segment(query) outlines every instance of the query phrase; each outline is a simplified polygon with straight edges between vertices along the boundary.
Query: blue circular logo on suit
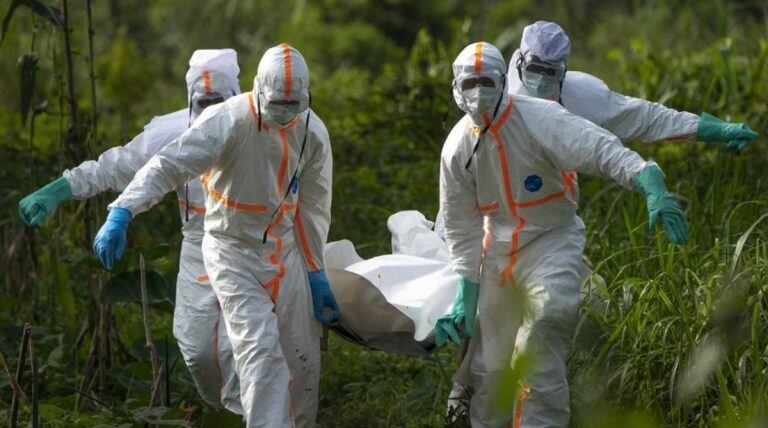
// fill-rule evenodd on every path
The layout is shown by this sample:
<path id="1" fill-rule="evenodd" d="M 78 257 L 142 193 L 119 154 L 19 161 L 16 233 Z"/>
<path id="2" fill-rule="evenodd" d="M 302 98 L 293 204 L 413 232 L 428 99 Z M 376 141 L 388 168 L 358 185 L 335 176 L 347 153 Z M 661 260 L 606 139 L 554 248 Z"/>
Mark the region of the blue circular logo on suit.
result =
<path id="1" fill-rule="evenodd" d="M 535 192 L 541 189 L 543 184 L 542 180 L 540 176 L 535 174 L 532 174 L 525 178 L 524 183 L 525 189 L 531 192 Z"/>

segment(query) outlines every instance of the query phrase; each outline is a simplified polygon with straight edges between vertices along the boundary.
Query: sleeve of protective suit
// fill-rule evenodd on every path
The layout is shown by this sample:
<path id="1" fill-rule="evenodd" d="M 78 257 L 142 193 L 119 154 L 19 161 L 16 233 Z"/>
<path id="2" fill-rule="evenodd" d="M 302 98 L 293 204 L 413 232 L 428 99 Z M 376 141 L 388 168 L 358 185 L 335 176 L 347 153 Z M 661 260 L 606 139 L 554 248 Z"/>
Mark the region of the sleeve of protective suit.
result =
<path id="1" fill-rule="evenodd" d="M 72 197 L 79 200 L 88 199 L 98 194 L 109 190 L 114 191 L 122 191 L 131 181 L 136 173 L 147 161 L 151 157 L 144 148 L 147 143 L 146 133 L 142 132 L 131 141 L 125 145 L 111 148 L 100 155 L 98 159 L 85 161 L 76 167 L 63 172 L 63 177 L 67 179 L 72 189 Z"/>
<path id="2" fill-rule="evenodd" d="M 333 167 L 331 146 L 328 134 L 323 124 L 314 118 L 310 123 L 311 128 L 315 128 L 311 133 L 314 141 L 310 141 L 315 148 L 313 153 L 300 177 L 298 205 L 296 216 L 296 229 L 308 270 L 313 271 L 324 268 L 324 259 L 323 255 L 330 225 L 332 192 L 332 171 Z"/>
<path id="3" fill-rule="evenodd" d="M 443 214 L 445 238 L 450 250 L 453 268 L 455 272 L 473 282 L 479 282 L 483 236 L 484 236 L 482 215 L 478 207 L 477 192 L 474 175 L 474 162 L 468 171 L 465 167 L 472 148 L 463 147 L 469 145 L 464 135 L 467 128 L 467 122 L 462 120 L 453 130 L 446 141 L 441 155 L 440 176 L 440 209 Z"/>
<path id="4" fill-rule="evenodd" d="M 226 102 L 221 104 L 207 108 L 192 126 L 179 137 L 163 148 L 148 161 L 136 174 L 134 178 L 119 197 L 109 205 L 110 208 L 117 207 L 128 209 L 134 216 L 148 210 L 162 199 L 165 194 L 182 185 L 192 178 L 201 174 L 215 163 L 225 148 L 234 127 L 234 117 L 231 103 Z"/>
<path id="5" fill-rule="evenodd" d="M 120 192 L 129 184 L 138 170 L 156 153 L 163 147 L 182 134 L 188 126 L 189 114 L 187 109 L 182 109 L 175 112 L 155 117 L 145 126 L 143 131 L 127 144 L 111 148 L 100 155 L 98 159 L 86 161 L 72 169 L 64 171 L 63 176 L 69 183 L 72 189 L 73 199 L 87 199 L 108 190 Z"/>
<path id="6" fill-rule="evenodd" d="M 567 73 L 563 83 L 562 96 L 563 104 L 570 112 L 587 119 L 617 136 L 621 141 L 640 141 L 648 143 L 663 140 L 694 140 L 700 117 L 694 113 L 676 111 L 657 103 L 624 95 L 613 91 L 601 80 L 589 74 L 575 71 Z"/>
<path id="7" fill-rule="evenodd" d="M 632 179 L 647 165 L 640 155 L 622 145 L 617 137 L 589 121 L 570 113 L 556 103 L 536 101 L 538 105 L 533 109 L 527 109 L 524 119 L 533 140 L 540 144 L 549 158 L 563 171 L 574 171 L 613 180 L 627 189 L 634 190 Z M 541 120 L 544 116 L 548 120 Z"/>

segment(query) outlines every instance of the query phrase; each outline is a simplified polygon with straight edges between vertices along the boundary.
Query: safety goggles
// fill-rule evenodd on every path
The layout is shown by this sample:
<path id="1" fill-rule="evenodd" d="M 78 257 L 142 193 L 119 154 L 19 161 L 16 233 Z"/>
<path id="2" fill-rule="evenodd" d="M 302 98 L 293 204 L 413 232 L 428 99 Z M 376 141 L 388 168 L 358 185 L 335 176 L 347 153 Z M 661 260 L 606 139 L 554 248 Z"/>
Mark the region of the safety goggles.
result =
<path id="1" fill-rule="evenodd" d="M 301 105 L 300 101 L 296 100 L 273 100 L 268 102 L 266 108 L 270 111 L 274 112 L 281 111 L 289 112 L 295 115 L 301 112 Z"/>
<path id="2" fill-rule="evenodd" d="M 495 88 L 496 85 L 493 79 L 487 76 L 470 76 L 465 78 L 459 82 L 460 91 L 464 91 L 479 87 L 484 87 Z"/>
<path id="3" fill-rule="evenodd" d="M 205 94 L 196 97 L 194 101 L 201 110 L 203 110 L 208 107 L 222 102 L 224 101 L 224 96 L 217 92 L 213 92 Z"/>
<path id="4" fill-rule="evenodd" d="M 555 65 L 542 61 L 535 55 L 526 55 L 522 62 L 522 71 L 531 75 L 541 76 L 547 80 L 558 81 L 562 80 L 565 74 L 566 67 L 563 65 Z"/>

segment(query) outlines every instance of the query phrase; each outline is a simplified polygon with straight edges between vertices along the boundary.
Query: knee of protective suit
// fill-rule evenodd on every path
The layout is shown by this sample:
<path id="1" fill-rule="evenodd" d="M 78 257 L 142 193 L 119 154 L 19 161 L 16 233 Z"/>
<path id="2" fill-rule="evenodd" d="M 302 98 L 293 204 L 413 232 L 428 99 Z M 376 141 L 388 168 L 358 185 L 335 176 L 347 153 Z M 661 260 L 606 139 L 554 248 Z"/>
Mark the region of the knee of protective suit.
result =
<path id="1" fill-rule="evenodd" d="M 179 342 L 179 347 L 183 356 L 184 360 L 190 371 L 197 369 L 212 370 L 216 364 L 216 358 L 215 351 L 213 344 L 209 346 L 193 346 L 185 345 Z"/>

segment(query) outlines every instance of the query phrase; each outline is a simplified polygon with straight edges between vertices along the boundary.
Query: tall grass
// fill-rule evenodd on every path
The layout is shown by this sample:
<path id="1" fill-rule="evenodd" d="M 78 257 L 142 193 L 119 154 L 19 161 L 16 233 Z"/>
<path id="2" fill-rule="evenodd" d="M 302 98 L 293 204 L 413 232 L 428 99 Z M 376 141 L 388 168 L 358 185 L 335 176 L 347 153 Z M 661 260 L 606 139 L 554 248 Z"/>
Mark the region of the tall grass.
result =
<path id="1" fill-rule="evenodd" d="M 589 232 L 586 256 L 596 273 L 606 279 L 605 295 L 594 295 L 584 307 L 570 365 L 572 381 L 574 420 L 579 426 L 594 426 L 596 415 L 629 409 L 649 415 L 659 424 L 674 426 L 726 426 L 768 416 L 768 249 L 768 184 L 762 173 L 766 167 L 765 142 L 758 141 L 745 156 L 735 156 L 701 144 L 670 143 L 651 147 L 633 146 L 647 156 L 657 158 L 667 174 L 667 185 L 679 194 L 692 227 L 688 244 L 677 248 L 665 243 L 658 228 L 650 238 L 645 225 L 645 208 L 643 199 L 614 188 L 602 191 L 590 180 L 585 183 L 585 218 Z M 724 40 L 699 53 L 680 58 L 667 51 L 649 53 L 640 46 L 623 63 L 623 89 L 630 93 L 646 93 L 697 112 L 706 111 L 735 120 L 746 120 L 765 135 L 766 113 L 759 100 L 767 95 L 765 79 L 758 81 L 753 76 L 765 75 L 766 40 Z"/>

